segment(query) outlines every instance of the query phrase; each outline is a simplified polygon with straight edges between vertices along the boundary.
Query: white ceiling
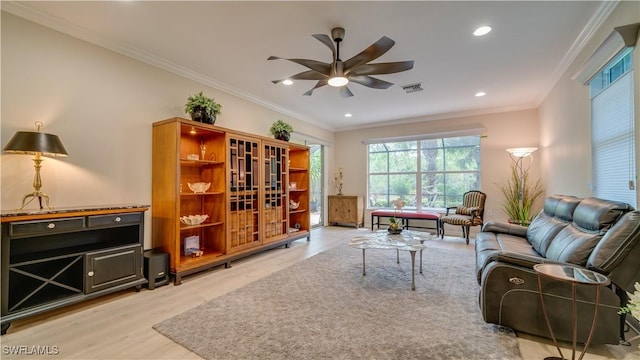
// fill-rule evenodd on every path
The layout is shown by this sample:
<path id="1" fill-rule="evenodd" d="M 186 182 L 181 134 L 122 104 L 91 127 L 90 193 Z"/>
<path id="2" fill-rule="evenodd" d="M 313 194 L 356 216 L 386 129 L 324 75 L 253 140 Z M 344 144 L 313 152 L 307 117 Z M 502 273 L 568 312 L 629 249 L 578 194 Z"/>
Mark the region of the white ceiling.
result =
<path id="1" fill-rule="evenodd" d="M 469 1 L 415 1 L 403 2 L 371 1 L 229 2 L 207 1 L 186 2 L 148 1 L 63 2 L 3 2 L 1 10 L 9 12 L 248 99 L 286 114 L 335 131 L 400 122 L 441 118 L 537 107 L 576 54 L 580 47 L 616 3 L 608 1 Z M 301 96 L 316 83 L 299 80 L 292 86 L 274 85 L 271 80 L 281 79 L 305 70 L 302 66 L 285 61 L 266 61 L 270 55 L 288 58 L 303 58 L 331 62 L 331 51 L 310 35 L 320 33 L 330 34 L 332 27 L 345 27 L 346 35 L 340 49 L 343 60 L 350 58 L 383 36 L 387 36 L 397 42 L 392 49 L 374 62 L 415 60 L 415 67 L 407 72 L 377 76 L 396 85 L 386 90 L 370 89 L 357 84 L 349 85 L 354 97 L 340 98 L 337 89 L 326 86 L 316 90 L 312 96 Z M 424 91 L 406 94 L 400 86 L 419 82 L 423 84 Z M 482 38 L 471 34 L 480 25 L 490 25 L 494 30 Z M 485 97 L 474 97 L 477 91 L 487 92 Z M 354 114 L 350 119 L 343 116 L 348 112 Z"/>

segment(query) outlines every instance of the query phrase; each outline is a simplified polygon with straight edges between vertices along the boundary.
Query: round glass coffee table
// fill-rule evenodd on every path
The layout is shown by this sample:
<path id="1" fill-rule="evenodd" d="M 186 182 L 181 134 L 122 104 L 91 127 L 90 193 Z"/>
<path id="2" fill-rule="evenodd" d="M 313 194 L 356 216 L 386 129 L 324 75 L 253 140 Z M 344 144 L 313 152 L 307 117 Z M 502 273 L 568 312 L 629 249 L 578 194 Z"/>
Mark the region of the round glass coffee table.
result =
<path id="1" fill-rule="evenodd" d="M 570 283 L 572 288 L 572 328 L 573 332 L 572 347 L 572 359 L 575 359 L 577 343 L 577 318 L 576 289 L 578 284 L 589 285 L 595 286 L 596 296 L 593 318 L 588 337 L 581 354 L 579 360 L 583 358 L 591 341 L 594 332 L 597 319 L 598 308 L 600 301 L 600 287 L 608 285 L 610 281 L 608 277 L 602 274 L 581 267 L 562 264 L 536 264 L 533 268 L 538 274 L 538 284 L 541 304 L 546 323 L 554 343 L 561 357 L 547 357 L 545 360 L 565 359 L 563 354 L 559 347 L 549 320 L 544 301 L 541 277 L 544 277 L 556 280 Z"/>

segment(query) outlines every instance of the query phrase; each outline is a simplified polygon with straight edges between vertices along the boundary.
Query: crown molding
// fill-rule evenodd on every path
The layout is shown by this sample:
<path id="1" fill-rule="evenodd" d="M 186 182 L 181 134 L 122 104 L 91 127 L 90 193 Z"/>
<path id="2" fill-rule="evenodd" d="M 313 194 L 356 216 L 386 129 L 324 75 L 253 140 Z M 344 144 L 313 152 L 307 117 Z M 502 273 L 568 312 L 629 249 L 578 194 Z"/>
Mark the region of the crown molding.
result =
<path id="1" fill-rule="evenodd" d="M 378 123 L 374 125 L 360 125 L 336 128 L 335 132 L 342 132 L 390 126 L 395 125 L 401 125 L 432 121 L 452 119 L 501 113 L 517 111 L 537 109 L 538 105 L 534 104 L 523 104 L 525 105 L 520 105 L 505 107 L 498 107 L 465 111 L 444 113 L 407 118 L 396 119 Z"/>
<path id="2" fill-rule="evenodd" d="M 590 19 L 566 53 L 554 71 L 546 87 L 546 91 L 543 91 L 538 99 L 537 106 L 540 106 L 546 97 L 567 70 L 587 44 L 593 37 L 596 32 L 602 25 L 618 5 L 620 1 L 618 0 L 612 0 L 610 1 L 603 1 L 598 9 Z"/>

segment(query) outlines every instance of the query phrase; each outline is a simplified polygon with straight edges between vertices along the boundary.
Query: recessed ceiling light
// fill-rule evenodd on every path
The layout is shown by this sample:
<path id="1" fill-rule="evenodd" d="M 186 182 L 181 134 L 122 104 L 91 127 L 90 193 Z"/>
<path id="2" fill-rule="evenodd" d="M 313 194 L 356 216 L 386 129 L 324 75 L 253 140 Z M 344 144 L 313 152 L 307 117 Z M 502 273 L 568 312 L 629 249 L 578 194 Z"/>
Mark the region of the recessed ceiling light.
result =
<path id="1" fill-rule="evenodd" d="M 293 83 L 293 81 L 289 79 L 286 79 L 282 81 L 283 85 L 292 85 Z"/>
<path id="2" fill-rule="evenodd" d="M 476 36 L 482 36 L 487 34 L 492 30 L 491 27 L 487 26 L 482 26 L 478 28 L 472 33 Z"/>
<path id="3" fill-rule="evenodd" d="M 350 113 L 346 113 L 344 116 L 348 118 L 354 116 Z"/>
<path id="4" fill-rule="evenodd" d="M 481 97 L 486 95 L 486 92 L 485 92 L 479 91 L 481 92 L 478 92 L 474 95 L 477 97 Z"/>

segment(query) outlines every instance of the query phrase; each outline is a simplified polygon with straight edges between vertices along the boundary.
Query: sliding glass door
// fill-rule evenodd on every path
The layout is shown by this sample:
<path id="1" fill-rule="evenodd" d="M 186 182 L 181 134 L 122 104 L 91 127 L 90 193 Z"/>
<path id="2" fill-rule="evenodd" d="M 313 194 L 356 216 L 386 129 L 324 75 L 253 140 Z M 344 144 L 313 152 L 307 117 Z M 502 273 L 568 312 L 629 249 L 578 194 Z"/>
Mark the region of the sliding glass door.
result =
<path id="1" fill-rule="evenodd" d="M 311 221 L 311 227 L 324 225 L 323 212 L 323 201 L 324 197 L 323 176 L 324 160 L 323 155 L 324 149 L 324 145 L 309 145 L 310 149 L 310 165 L 311 201 L 310 205 Z"/>

